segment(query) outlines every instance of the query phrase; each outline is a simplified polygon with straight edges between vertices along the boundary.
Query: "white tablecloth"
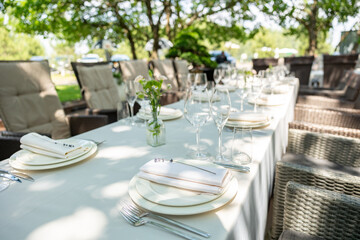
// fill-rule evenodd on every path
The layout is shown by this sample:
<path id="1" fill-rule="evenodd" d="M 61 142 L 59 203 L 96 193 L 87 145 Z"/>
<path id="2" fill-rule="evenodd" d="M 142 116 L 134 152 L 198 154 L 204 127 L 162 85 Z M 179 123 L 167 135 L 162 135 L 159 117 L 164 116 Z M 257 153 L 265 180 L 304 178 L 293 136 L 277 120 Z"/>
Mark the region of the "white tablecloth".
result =
<path id="1" fill-rule="evenodd" d="M 34 182 L 12 183 L 8 189 L 0 193 L 1 214 L 0 223 L 0 239 L 152 239 L 180 239 L 175 236 L 157 229 L 152 226 L 132 227 L 119 216 L 118 209 L 120 201 L 125 198 L 129 198 L 127 190 L 130 179 L 135 175 L 143 164 L 154 157 L 184 159 L 189 147 L 195 144 L 195 130 L 184 118 L 165 122 L 167 134 L 167 141 L 166 145 L 154 148 L 146 144 L 144 127 L 131 127 L 120 121 L 75 137 L 98 140 L 107 140 L 99 148 L 98 153 L 92 158 L 67 167 L 42 171 L 27 171 L 37 180 Z M 286 97 L 283 106 L 262 108 L 262 110 L 270 113 L 274 118 L 270 126 L 264 129 L 254 131 L 253 160 L 250 174 L 233 172 L 239 183 L 238 193 L 232 202 L 218 210 L 198 215 L 171 217 L 180 221 L 208 232 L 212 235 L 211 239 L 264 239 L 268 202 L 271 194 L 274 177 L 275 164 L 280 158 L 285 149 L 287 141 L 287 123 L 292 120 L 294 104 L 298 85 Z M 217 139 L 217 129 L 211 120 L 201 130 L 201 142 L 214 157 L 216 153 Z M 228 154 L 232 135 L 230 131 L 224 130 L 224 145 L 228 149 L 224 152 Z M 235 93 L 231 93 L 233 107 L 239 107 L 239 102 Z M 0 168 L 10 168 L 6 159 L 0 163 Z M 183 101 L 171 106 L 183 109 Z M 253 106 L 246 104 L 246 108 L 251 109 Z"/>

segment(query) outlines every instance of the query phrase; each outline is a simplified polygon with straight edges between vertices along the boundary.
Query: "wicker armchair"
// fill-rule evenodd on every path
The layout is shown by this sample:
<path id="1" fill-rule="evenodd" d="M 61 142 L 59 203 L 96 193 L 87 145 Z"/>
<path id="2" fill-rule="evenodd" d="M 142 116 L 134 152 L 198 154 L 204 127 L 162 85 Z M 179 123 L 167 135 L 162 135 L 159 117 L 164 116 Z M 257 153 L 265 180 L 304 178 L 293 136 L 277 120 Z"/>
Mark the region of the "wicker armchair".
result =
<path id="1" fill-rule="evenodd" d="M 325 108 L 345 108 L 356 109 L 360 109 L 360 95 L 354 100 L 356 101 L 349 101 L 341 99 L 330 98 L 322 96 L 299 96 L 297 99 L 297 104 L 308 105 L 312 107 Z"/>
<path id="2" fill-rule="evenodd" d="M 347 128 L 360 129 L 360 114 L 356 112 L 336 110 L 337 109 L 327 109 L 313 108 L 309 108 L 305 106 L 296 106 L 294 112 L 294 122 L 304 122 L 332 126 Z"/>
<path id="3" fill-rule="evenodd" d="M 274 194 L 273 215 L 271 231 L 271 239 L 277 239 L 283 231 L 284 210 L 286 186 L 289 181 L 292 181 L 310 186 L 314 186 L 323 189 L 360 197 L 360 140 L 327 134 L 322 134 L 293 129 L 289 129 L 289 135 L 287 152 L 281 161 L 277 162 L 276 167 Z M 294 159 L 285 159 L 290 155 Z"/>
<path id="4" fill-rule="evenodd" d="M 284 231 L 282 235 L 283 237 L 288 232 L 293 232 L 293 235 L 297 236 L 302 234 L 309 237 L 304 239 L 314 239 L 316 237 L 321 237 L 321 239 L 336 239 L 340 240 L 349 239 L 360 239 L 360 198 L 318 188 L 304 185 L 293 182 L 289 182 L 286 188 L 284 218 Z"/>
<path id="5" fill-rule="evenodd" d="M 289 123 L 289 128 L 294 129 L 304 130 L 314 132 L 331 134 L 343 136 L 345 137 L 360 138 L 360 129 L 356 129 L 340 127 L 317 124 L 316 124 L 305 122 L 299 122 L 295 121 Z"/>

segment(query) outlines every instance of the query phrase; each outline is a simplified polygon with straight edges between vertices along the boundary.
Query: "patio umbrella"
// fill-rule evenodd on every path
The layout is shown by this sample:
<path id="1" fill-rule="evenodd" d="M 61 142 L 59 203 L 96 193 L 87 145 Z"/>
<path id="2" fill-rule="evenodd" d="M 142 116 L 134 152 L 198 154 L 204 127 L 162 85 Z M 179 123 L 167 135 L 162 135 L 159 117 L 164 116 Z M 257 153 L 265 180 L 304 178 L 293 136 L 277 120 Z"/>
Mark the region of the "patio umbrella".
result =
<path id="1" fill-rule="evenodd" d="M 168 49 L 172 47 L 173 46 L 172 42 L 166 39 L 162 38 L 160 38 L 159 41 L 159 49 Z M 151 51 L 153 50 L 153 46 L 154 40 L 152 39 L 148 41 L 145 46 L 145 50 L 147 51 Z"/>

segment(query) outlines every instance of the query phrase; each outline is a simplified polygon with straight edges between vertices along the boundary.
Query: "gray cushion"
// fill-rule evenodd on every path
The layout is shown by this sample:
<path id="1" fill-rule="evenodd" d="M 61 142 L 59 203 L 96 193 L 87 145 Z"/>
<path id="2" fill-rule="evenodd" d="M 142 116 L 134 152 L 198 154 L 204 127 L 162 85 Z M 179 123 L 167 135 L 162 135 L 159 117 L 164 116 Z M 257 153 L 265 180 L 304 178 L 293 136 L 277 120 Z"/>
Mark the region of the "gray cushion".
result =
<path id="1" fill-rule="evenodd" d="M 358 97 L 360 89 L 360 75 L 355 73 L 353 73 L 351 77 L 351 82 L 347 88 L 345 94 L 345 99 L 351 101 L 356 101 L 354 100 Z"/>
<path id="2" fill-rule="evenodd" d="M 149 79 L 148 67 L 146 62 L 142 60 L 133 60 L 131 61 L 121 61 L 120 64 L 121 71 L 123 80 L 126 81 L 130 80 L 134 80 L 138 75 L 142 75 L 144 78 Z"/>
<path id="3" fill-rule="evenodd" d="M 187 77 L 189 72 L 188 68 L 188 64 L 186 60 L 174 60 L 174 64 L 175 64 L 177 78 L 180 90 L 185 90 L 187 85 Z"/>
<path id="4" fill-rule="evenodd" d="M 51 135 L 55 139 L 70 137 L 70 129 L 63 109 L 54 86 L 51 80 L 50 69 L 47 61 L 37 62 L 10 62 L 0 62 L 0 115 L 7 130 L 17 132 L 29 132 L 34 131 L 39 133 Z"/>
<path id="5" fill-rule="evenodd" d="M 113 78 L 112 70 L 110 65 L 98 65 L 96 66 L 78 66 L 79 80 L 81 82 L 84 93 L 84 97 L 86 101 L 88 106 L 93 109 L 116 109 L 120 99 L 117 87 Z"/>
<path id="6" fill-rule="evenodd" d="M 282 161 L 298 164 L 305 166 L 318 168 L 321 169 L 329 170 L 341 173 L 346 173 L 355 176 L 360 176 L 360 168 L 349 167 L 347 166 L 342 166 L 340 165 L 326 160 L 318 159 L 300 154 L 289 153 L 285 153 L 283 156 Z"/>
<path id="7" fill-rule="evenodd" d="M 172 60 L 168 59 L 164 59 L 166 60 L 154 60 L 152 61 L 154 65 L 154 74 L 157 78 L 158 77 L 162 75 L 166 77 L 168 79 L 164 81 L 162 87 L 163 90 L 168 90 L 167 85 L 170 84 L 171 86 L 171 90 L 173 91 L 177 91 L 179 90 L 179 86 L 177 81 L 175 71 Z"/>

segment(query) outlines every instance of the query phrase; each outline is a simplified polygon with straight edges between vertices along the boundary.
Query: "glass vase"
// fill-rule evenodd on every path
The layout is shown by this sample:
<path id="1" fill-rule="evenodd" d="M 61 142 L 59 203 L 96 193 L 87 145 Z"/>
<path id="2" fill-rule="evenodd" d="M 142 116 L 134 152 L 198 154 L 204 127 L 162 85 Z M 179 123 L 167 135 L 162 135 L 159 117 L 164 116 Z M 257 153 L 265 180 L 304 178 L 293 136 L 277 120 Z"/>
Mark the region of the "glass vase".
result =
<path id="1" fill-rule="evenodd" d="M 146 128 L 146 134 L 147 144 L 154 147 L 164 145 L 166 142 L 166 133 L 165 126 L 162 120 L 158 118 L 158 112 L 156 111 L 152 113 L 152 118 L 147 121 Z"/>

